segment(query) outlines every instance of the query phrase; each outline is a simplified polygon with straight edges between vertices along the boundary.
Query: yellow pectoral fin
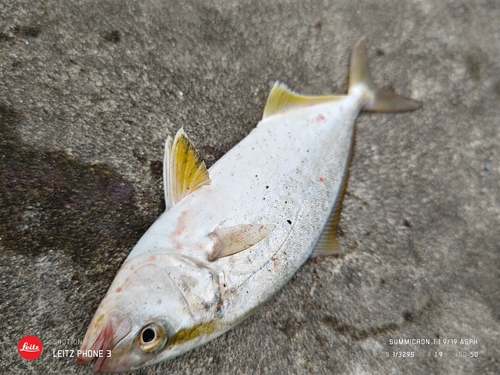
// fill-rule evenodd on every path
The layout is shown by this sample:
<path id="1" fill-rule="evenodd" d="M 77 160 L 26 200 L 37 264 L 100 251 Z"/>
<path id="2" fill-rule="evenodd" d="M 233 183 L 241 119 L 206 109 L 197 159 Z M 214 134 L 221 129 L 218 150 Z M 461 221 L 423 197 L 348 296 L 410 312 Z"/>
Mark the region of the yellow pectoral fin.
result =
<path id="1" fill-rule="evenodd" d="M 292 91 L 284 84 L 278 81 L 277 81 L 270 93 L 263 114 L 263 118 L 269 117 L 275 114 L 287 111 L 292 109 L 310 106 L 322 103 L 338 100 L 344 96 L 305 96 L 297 94 Z"/>
<path id="2" fill-rule="evenodd" d="M 167 209 L 178 202 L 184 197 L 204 185 L 209 185 L 211 181 L 208 171 L 204 162 L 182 128 L 177 133 L 174 140 L 169 136 L 166 141 L 165 147 L 164 168 L 164 177 L 165 203 Z"/>

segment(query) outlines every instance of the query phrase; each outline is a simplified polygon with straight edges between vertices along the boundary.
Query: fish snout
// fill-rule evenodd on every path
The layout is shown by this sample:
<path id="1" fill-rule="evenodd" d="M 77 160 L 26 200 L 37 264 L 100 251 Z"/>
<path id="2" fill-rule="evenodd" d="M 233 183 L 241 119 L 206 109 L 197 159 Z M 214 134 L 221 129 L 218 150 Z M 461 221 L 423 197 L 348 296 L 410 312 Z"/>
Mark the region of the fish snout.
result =
<path id="1" fill-rule="evenodd" d="M 97 315 L 94 318 L 87 332 L 82 345 L 77 354 L 77 363 L 81 365 L 86 365 L 95 360 L 93 368 L 94 372 L 102 372 L 105 362 L 113 356 L 112 350 L 123 338 L 129 334 L 132 328 L 132 321 L 128 316 L 116 311 L 111 311 L 110 313 Z"/>

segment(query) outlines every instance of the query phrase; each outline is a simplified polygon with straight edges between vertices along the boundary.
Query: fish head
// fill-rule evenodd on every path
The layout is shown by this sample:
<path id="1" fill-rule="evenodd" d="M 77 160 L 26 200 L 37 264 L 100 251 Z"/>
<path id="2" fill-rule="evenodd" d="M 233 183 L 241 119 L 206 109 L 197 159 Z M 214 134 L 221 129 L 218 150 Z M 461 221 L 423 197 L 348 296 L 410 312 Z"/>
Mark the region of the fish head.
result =
<path id="1" fill-rule="evenodd" d="M 188 260 L 173 256 L 157 256 L 148 261 L 143 257 L 133 258 L 124 263 L 95 314 L 88 329 L 81 347 L 77 354 L 77 363 L 85 365 L 94 361 L 93 368 L 94 372 L 115 372 L 126 371 L 159 362 L 182 354 L 208 341 L 216 335 L 217 311 L 220 307 L 219 289 L 210 270 Z"/>

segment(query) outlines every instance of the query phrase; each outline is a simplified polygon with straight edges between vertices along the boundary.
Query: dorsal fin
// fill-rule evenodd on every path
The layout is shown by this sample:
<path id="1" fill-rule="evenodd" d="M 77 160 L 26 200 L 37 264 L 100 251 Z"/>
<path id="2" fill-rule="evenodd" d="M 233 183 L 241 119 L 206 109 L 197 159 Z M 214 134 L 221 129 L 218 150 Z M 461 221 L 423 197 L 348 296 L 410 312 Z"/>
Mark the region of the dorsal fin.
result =
<path id="1" fill-rule="evenodd" d="M 167 210 L 178 202 L 184 197 L 198 188 L 204 185 L 209 185 L 211 181 L 209 175 L 208 171 L 204 162 L 182 128 L 177 133 L 173 141 L 169 135 L 165 143 L 164 168 L 164 182 L 165 202 Z"/>
<path id="2" fill-rule="evenodd" d="M 284 112 L 291 109 L 305 107 L 326 102 L 338 100 L 344 96 L 305 96 L 297 94 L 292 91 L 284 84 L 278 81 L 274 85 L 270 93 L 264 110 L 263 117 L 264 118 L 271 116 L 278 113 Z"/>

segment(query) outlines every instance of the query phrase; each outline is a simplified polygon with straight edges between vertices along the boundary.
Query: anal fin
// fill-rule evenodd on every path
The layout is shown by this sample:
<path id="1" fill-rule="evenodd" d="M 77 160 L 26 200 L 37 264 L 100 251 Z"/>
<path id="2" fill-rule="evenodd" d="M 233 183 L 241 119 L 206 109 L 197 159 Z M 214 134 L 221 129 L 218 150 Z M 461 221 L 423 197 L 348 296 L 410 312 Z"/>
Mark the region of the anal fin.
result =
<path id="1" fill-rule="evenodd" d="M 344 178 L 338 196 L 331 213 L 312 254 L 310 258 L 314 258 L 318 256 L 331 255 L 337 255 L 345 252 L 338 240 L 338 228 L 344 195 L 346 190 L 349 172 L 350 156 Z M 352 154 L 352 148 L 351 150 L 351 156 Z"/>
<path id="2" fill-rule="evenodd" d="M 311 258 L 326 255 L 337 255 L 343 253 L 344 249 L 338 240 L 338 226 L 343 202 L 346 190 L 350 171 L 350 166 L 353 158 L 356 129 L 354 127 L 350 148 L 349 155 L 347 159 L 344 174 L 336 200 L 329 217 L 312 254 L 311 253 Z"/>

